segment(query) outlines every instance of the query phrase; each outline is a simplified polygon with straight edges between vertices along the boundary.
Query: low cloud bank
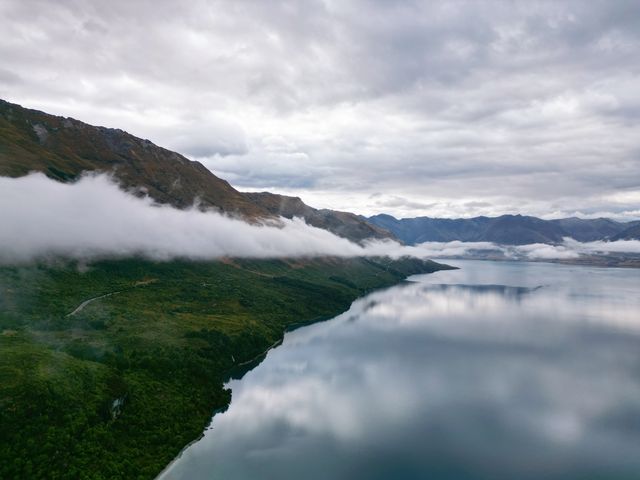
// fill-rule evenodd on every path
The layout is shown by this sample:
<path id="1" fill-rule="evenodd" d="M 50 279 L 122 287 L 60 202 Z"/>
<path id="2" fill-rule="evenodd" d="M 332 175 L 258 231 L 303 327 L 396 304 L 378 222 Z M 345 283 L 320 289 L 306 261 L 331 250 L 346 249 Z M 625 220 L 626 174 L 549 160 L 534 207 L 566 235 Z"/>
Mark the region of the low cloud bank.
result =
<path id="1" fill-rule="evenodd" d="M 263 258 L 321 256 L 414 256 L 422 258 L 437 258 L 473 255 L 479 251 L 497 251 L 510 258 L 550 259 L 555 258 L 574 258 L 584 253 L 609 252 L 640 252 L 640 241 L 578 243 L 569 239 L 559 246 L 538 244 L 515 247 L 495 245 L 491 243 L 429 242 L 416 246 L 402 246 L 395 242 L 374 242 L 361 246 L 323 230 L 307 225 L 301 219 L 283 220 L 281 227 L 270 225 L 252 225 L 217 213 L 200 211 L 196 209 L 182 210 L 155 204 L 150 198 L 137 198 L 123 191 L 106 175 L 87 176 L 73 184 L 61 184 L 39 173 L 16 179 L 0 177 L 0 263 L 17 263 L 54 256 L 84 259 L 140 255 L 157 260 L 167 260 L 173 258 L 212 259 L 226 256 Z"/>
<path id="2" fill-rule="evenodd" d="M 634 240 L 610 242 L 598 241 L 583 243 L 568 237 L 559 245 L 553 245 L 540 243 L 514 246 L 510 245 L 501 245 L 488 242 L 462 242 L 458 241 L 446 242 L 426 242 L 413 247 L 401 247 L 409 254 L 423 257 L 436 258 L 467 257 L 477 257 L 498 256 L 516 260 L 538 260 L 571 259 L 586 255 L 621 254 L 640 254 L 640 241 Z M 413 250 L 416 253 L 408 253 Z"/>
<path id="3" fill-rule="evenodd" d="M 165 205 L 159 206 L 148 198 L 138 198 L 123 191 L 106 175 L 88 176 L 73 184 L 65 184 L 54 181 L 41 174 L 32 174 L 18 179 L 0 178 L 0 222 L 4 227 L 0 233 L 0 260 L 6 262 L 18 262 L 46 256 L 59 255 L 75 258 L 142 255 L 159 260 L 181 257 L 196 259 L 207 259 L 225 256 L 250 257 L 290 257 L 320 255 L 362 255 L 363 248 L 323 230 L 308 226 L 302 220 L 283 220 L 283 227 L 252 225 L 217 213 L 200 211 L 196 209 L 180 210 Z"/>

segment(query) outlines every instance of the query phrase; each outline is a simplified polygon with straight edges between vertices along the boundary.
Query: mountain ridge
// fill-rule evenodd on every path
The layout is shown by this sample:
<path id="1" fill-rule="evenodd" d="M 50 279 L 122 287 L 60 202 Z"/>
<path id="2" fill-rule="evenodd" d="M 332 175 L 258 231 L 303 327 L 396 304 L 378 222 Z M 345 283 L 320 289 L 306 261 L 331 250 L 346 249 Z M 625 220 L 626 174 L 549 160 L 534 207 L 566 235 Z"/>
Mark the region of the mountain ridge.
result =
<path id="1" fill-rule="evenodd" d="M 85 172 L 100 172 L 111 173 L 122 187 L 140 196 L 146 194 L 159 203 L 169 204 L 177 208 L 187 208 L 198 202 L 203 207 L 251 219 L 268 216 L 268 212 L 248 200 L 224 180 L 217 177 L 199 162 L 192 161 L 177 153 L 158 146 L 147 140 L 136 137 L 120 129 L 93 126 L 72 118 L 56 116 L 0 100 L 0 176 L 19 177 L 34 171 L 42 172 L 52 179 L 64 182 L 72 182 Z"/>
<path id="2" fill-rule="evenodd" d="M 613 241 L 624 240 L 640 240 L 640 222 L 636 222 L 628 228 L 619 233 L 612 238 Z"/>
<path id="3" fill-rule="evenodd" d="M 387 214 L 379 214 L 367 218 L 368 221 L 390 231 L 407 244 L 416 244 L 430 241 L 437 242 L 461 241 L 468 242 L 490 242 L 508 245 L 520 245 L 537 243 L 560 244 L 566 236 L 582 242 L 602 240 L 616 240 L 624 232 L 628 230 L 630 235 L 640 239 L 640 232 L 635 232 L 634 228 L 640 227 L 640 221 L 620 222 L 605 218 L 583 219 L 572 217 L 562 219 L 546 220 L 531 216 L 515 215 L 504 215 L 496 217 L 478 216 L 480 217 L 450 219 L 446 218 L 420 217 L 399 219 Z"/>
<path id="4" fill-rule="evenodd" d="M 95 126 L 67 117 L 57 116 L 20 106 L 0 99 L 0 176 L 19 177 L 34 171 L 42 172 L 52 179 L 63 182 L 73 182 L 86 172 L 103 172 L 111 174 L 121 187 L 138 196 L 147 195 L 157 202 L 183 209 L 196 205 L 203 210 L 210 209 L 255 223 L 281 216 L 292 218 L 273 206 L 278 202 L 284 202 L 285 197 L 274 194 L 257 194 L 240 192 L 223 179 L 216 176 L 202 164 L 119 129 Z M 311 225 L 326 229 L 339 236 L 358 242 L 368 239 L 396 239 L 392 233 L 383 230 L 350 213 L 313 209 L 301 201 L 295 212 Z"/>
<path id="5" fill-rule="evenodd" d="M 245 195 L 268 210 L 272 214 L 286 218 L 303 217 L 309 225 L 331 231 L 340 236 L 348 236 L 352 239 L 359 242 L 372 238 L 398 240 L 389 231 L 369 222 L 364 221 L 355 213 L 326 209 L 318 209 L 308 206 L 298 197 L 287 196 L 268 192 L 246 192 Z"/>

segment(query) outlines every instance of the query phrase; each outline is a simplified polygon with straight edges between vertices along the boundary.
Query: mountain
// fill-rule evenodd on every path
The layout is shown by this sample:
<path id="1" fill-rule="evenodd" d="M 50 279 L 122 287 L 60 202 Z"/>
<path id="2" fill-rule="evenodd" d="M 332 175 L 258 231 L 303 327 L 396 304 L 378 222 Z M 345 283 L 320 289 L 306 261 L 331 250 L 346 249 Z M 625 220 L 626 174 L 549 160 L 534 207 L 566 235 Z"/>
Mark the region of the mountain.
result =
<path id="1" fill-rule="evenodd" d="M 564 237 L 570 237 L 583 242 L 610 239 L 636 223 L 623 223 L 604 218 L 588 219 L 571 218 L 552 220 L 544 220 L 536 217 L 517 215 L 505 215 L 497 217 L 478 217 L 466 219 L 447 219 L 424 217 L 397 219 L 390 215 L 382 214 L 367 218 L 370 223 L 389 230 L 405 243 L 414 244 L 430 241 L 441 242 L 458 241 L 473 242 L 491 242 L 510 245 L 519 245 L 535 243 L 544 243 L 553 244 L 560 243 Z"/>
<path id="2" fill-rule="evenodd" d="M 309 223 L 354 241 L 361 241 L 367 238 L 395 238 L 392 234 L 368 223 L 360 217 L 348 213 L 313 209 L 298 199 L 265 193 L 261 194 L 243 193 L 212 173 L 200 163 L 118 129 L 93 126 L 74 119 L 51 115 L 0 100 L 0 176 L 19 177 L 34 171 L 43 172 L 49 177 L 62 182 L 72 182 L 85 172 L 109 172 L 126 189 L 138 195 L 148 195 L 157 202 L 187 209 L 196 203 L 203 209 L 212 209 L 253 222 L 279 215 L 287 217 L 302 216 Z"/>
<path id="3" fill-rule="evenodd" d="M 629 227 L 630 223 L 618 222 L 607 218 L 587 219 L 582 219 L 574 217 L 554 220 L 549 221 L 558 225 L 568 233 L 573 239 L 583 242 L 587 242 L 612 238 L 625 229 Z"/>
<path id="4" fill-rule="evenodd" d="M 268 212 L 245 197 L 225 181 L 216 176 L 198 162 L 191 161 L 183 156 L 155 145 L 149 141 L 138 138 L 122 130 L 92 126 L 71 118 L 54 116 L 0 100 L 0 176 L 21 177 L 32 171 L 39 171 L 56 180 L 67 182 L 75 180 L 84 172 L 111 172 L 123 188 L 146 194 L 158 202 L 172 205 L 178 208 L 186 208 L 194 204 L 197 198 L 202 206 L 251 219 L 268 216 Z"/>
<path id="5" fill-rule="evenodd" d="M 352 213 L 323 209 L 316 209 L 307 205 L 298 197 L 286 196 L 265 192 L 245 193 L 245 196 L 274 215 L 287 218 L 302 217 L 310 225 L 330 231 L 337 235 L 359 242 L 370 238 L 385 239 L 395 239 L 395 236 L 383 228 L 365 221 L 360 217 Z"/>
<path id="6" fill-rule="evenodd" d="M 482 234 L 482 241 L 487 241 L 501 244 L 518 245 L 537 243 L 561 243 L 563 239 L 567 234 L 561 227 L 541 219 L 535 217 L 516 215 L 504 215 L 491 220 Z"/>
<path id="7" fill-rule="evenodd" d="M 632 226 L 624 230 L 613 237 L 612 238 L 613 241 L 620 240 L 640 240 L 640 222 L 635 222 Z"/>
<path id="8" fill-rule="evenodd" d="M 478 233 L 485 227 L 489 220 L 487 217 L 478 217 L 471 219 L 441 219 L 426 217 L 420 217 L 400 220 L 390 215 L 382 214 L 367 218 L 373 224 L 386 229 L 390 231 L 406 243 L 411 244 L 415 244 L 430 241 L 446 242 L 452 240 L 471 241 L 477 237 Z"/>

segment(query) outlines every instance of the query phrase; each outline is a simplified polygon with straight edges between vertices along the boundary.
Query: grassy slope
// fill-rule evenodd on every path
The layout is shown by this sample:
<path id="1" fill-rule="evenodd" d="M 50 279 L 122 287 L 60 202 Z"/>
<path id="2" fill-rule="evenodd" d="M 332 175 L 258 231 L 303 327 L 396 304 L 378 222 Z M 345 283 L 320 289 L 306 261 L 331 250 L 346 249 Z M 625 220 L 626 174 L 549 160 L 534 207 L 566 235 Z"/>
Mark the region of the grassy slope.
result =
<path id="1" fill-rule="evenodd" d="M 157 263 L 141 260 L 101 261 L 85 270 L 77 265 L 0 267 L 0 478 L 65 478 L 118 479 L 153 478 L 188 442 L 200 436 L 214 409 L 226 407 L 231 394 L 222 387 L 224 375 L 236 364 L 253 358 L 281 338 L 286 327 L 296 323 L 330 317 L 348 308 L 353 299 L 374 288 L 391 285 L 410 274 L 438 270 L 438 264 L 413 260 L 328 259 L 309 261 L 265 261 L 239 260 L 215 262 L 178 261 Z M 83 300 L 111 292 L 120 292 L 92 302 L 76 315 L 68 316 Z M 121 410 L 111 408 L 115 399 L 125 400 Z"/>

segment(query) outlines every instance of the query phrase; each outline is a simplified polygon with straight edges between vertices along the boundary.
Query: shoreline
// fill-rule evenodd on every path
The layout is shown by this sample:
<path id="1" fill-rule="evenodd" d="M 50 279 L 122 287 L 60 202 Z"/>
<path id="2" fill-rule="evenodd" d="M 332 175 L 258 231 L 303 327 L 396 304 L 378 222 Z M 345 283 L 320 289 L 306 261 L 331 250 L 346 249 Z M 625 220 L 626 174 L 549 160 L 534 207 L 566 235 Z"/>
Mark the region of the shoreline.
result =
<path id="1" fill-rule="evenodd" d="M 347 312 L 353 303 L 374 291 L 393 287 L 407 281 L 406 278 L 396 283 L 367 291 L 361 295 L 354 298 L 348 308 L 337 313 L 331 316 L 320 317 L 304 322 L 298 322 L 286 327 L 282 334 L 282 337 L 272 344 L 268 349 L 248 360 L 237 364 L 225 373 L 224 388 L 230 380 L 239 380 L 247 373 L 258 367 L 266 357 L 269 352 L 282 344 L 285 336 L 288 332 L 292 331 L 319 323 L 329 321 Z M 226 412 L 231 404 L 232 399 L 224 406 L 213 410 L 210 417 L 210 421 L 197 438 L 194 439 L 184 446 L 180 451 L 163 469 L 153 480 L 163 480 L 164 475 L 168 474 L 171 467 L 175 465 L 189 448 L 203 439 L 207 430 L 211 429 L 211 425 L 216 415 Z M 246 367 L 236 372 L 234 372 L 242 367 Z M 235 377 L 234 373 L 240 374 Z"/>
<path id="2" fill-rule="evenodd" d="M 224 388 L 230 380 L 239 380 L 247 373 L 260 365 L 265 359 L 270 351 L 282 345 L 286 334 L 295 330 L 323 322 L 329 321 L 347 312 L 355 301 L 364 297 L 372 292 L 394 287 L 408 281 L 407 279 L 415 274 L 411 274 L 396 282 L 388 285 L 367 289 L 352 300 L 348 307 L 329 316 L 321 316 L 310 320 L 293 323 L 285 327 L 280 338 L 276 341 L 264 351 L 248 360 L 239 363 L 235 365 L 224 374 L 224 384 Z M 207 430 L 211 429 L 211 425 L 216 415 L 226 412 L 231 405 L 232 397 L 226 405 L 213 410 L 211 414 L 209 422 L 197 438 L 194 439 L 184 446 L 179 452 L 162 470 L 153 480 L 170 480 L 164 477 L 189 448 L 203 439 Z M 430 274 L 444 270 L 454 270 L 459 268 L 450 265 L 434 262 L 437 266 L 442 267 L 432 271 L 417 274 Z"/>

